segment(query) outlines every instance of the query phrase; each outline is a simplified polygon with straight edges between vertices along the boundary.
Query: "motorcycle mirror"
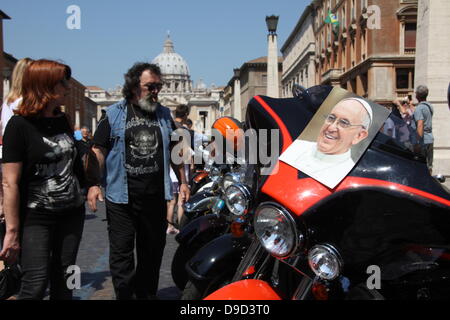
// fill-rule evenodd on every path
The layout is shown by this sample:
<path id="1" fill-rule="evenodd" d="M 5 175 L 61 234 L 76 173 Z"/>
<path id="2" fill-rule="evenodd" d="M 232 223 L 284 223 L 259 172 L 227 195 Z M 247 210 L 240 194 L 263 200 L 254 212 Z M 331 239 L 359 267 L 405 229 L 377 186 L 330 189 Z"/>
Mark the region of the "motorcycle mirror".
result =
<path id="1" fill-rule="evenodd" d="M 437 174 L 437 175 L 432 176 L 438 181 L 441 183 L 445 183 L 446 179 L 446 177 L 445 176 L 441 174 Z"/>
<path id="2" fill-rule="evenodd" d="M 307 94 L 307 89 L 302 86 L 299 84 L 295 83 L 294 85 L 293 83 L 292 92 L 293 96 L 301 100 L 303 100 Z"/>

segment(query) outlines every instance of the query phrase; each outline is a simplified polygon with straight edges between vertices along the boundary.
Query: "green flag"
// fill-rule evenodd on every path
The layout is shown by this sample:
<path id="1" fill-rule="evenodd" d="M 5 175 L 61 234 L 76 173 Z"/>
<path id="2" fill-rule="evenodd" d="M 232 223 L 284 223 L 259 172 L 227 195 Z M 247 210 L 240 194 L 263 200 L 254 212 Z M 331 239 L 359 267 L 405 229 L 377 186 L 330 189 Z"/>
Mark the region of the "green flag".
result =
<path id="1" fill-rule="evenodd" d="M 329 11 L 327 16 L 325 20 L 325 23 L 329 23 L 335 26 L 336 28 L 339 24 L 338 18 L 337 20 L 335 13 L 334 15 L 331 11 Z"/>

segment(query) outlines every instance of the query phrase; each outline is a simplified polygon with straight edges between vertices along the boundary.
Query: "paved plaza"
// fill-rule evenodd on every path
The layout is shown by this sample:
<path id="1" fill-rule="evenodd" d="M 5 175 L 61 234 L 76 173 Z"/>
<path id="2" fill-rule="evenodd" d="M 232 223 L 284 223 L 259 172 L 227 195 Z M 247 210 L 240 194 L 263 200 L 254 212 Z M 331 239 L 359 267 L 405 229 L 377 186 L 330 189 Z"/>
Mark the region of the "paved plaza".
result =
<path id="1" fill-rule="evenodd" d="M 98 203 L 99 210 L 94 214 L 87 209 L 83 236 L 78 255 L 77 264 L 81 270 L 81 289 L 74 291 L 74 299 L 81 300 L 108 300 L 115 299 L 108 262 L 109 254 L 106 216 L 104 203 Z M 174 235 L 167 235 L 167 242 L 162 263 L 160 280 L 159 285 L 158 298 L 162 300 L 174 300 L 179 299 L 181 294 L 174 284 L 171 275 L 171 264 L 172 258 L 177 246 Z"/>

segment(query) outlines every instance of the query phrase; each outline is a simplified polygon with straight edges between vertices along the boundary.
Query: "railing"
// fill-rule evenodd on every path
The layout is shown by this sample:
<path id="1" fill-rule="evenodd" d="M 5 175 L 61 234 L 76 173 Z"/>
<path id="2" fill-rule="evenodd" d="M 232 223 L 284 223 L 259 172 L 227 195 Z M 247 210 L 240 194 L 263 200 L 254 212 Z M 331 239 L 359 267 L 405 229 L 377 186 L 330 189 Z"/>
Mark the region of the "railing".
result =
<path id="1" fill-rule="evenodd" d="M 416 53 L 416 49 L 414 48 L 405 48 L 404 50 L 404 54 L 410 55 L 414 55 Z"/>

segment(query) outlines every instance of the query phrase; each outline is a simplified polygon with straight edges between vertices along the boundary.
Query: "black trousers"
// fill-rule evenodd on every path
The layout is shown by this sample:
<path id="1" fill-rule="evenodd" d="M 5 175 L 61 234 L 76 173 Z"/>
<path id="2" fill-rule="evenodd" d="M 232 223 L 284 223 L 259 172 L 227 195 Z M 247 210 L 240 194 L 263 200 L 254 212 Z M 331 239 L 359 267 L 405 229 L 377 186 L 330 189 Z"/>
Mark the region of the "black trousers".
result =
<path id="1" fill-rule="evenodd" d="M 29 209 L 23 219 L 23 223 L 21 235 L 21 253 L 20 262 L 22 270 L 21 288 L 17 299 L 24 299 L 28 300 L 43 299 L 48 284 L 50 281 L 50 300 L 68 300 L 72 299 L 72 290 L 68 288 L 67 280 L 72 274 L 66 272 L 68 267 L 75 264 L 84 225 L 85 211 L 84 205 L 82 207 L 69 210 L 63 213 L 39 212 Z"/>
<path id="2" fill-rule="evenodd" d="M 136 197 L 130 196 L 128 204 L 117 204 L 106 200 L 106 207 L 110 247 L 110 270 L 115 291 L 116 299 L 152 299 L 156 294 L 158 287 L 160 268 L 165 245 L 167 224 L 166 215 L 166 202 L 162 194 L 148 195 Z M 134 250 L 135 246 L 137 262 L 135 268 Z"/>

